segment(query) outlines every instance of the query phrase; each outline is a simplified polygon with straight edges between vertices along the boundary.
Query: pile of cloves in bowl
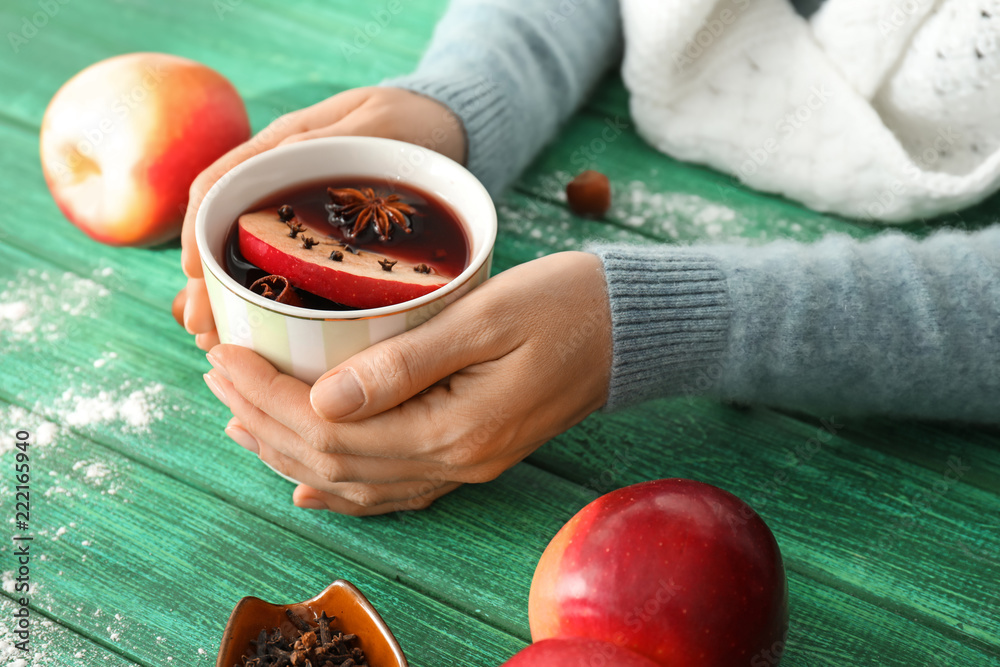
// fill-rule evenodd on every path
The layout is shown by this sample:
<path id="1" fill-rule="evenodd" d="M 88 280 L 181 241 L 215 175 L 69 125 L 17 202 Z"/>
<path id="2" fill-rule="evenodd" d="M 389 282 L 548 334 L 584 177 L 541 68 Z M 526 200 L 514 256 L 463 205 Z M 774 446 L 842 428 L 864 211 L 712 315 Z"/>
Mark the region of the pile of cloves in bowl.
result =
<path id="1" fill-rule="evenodd" d="M 367 667 L 367 661 L 361 648 L 348 645 L 357 640 L 356 635 L 333 632 L 330 628 L 331 618 L 324 612 L 313 621 L 315 626 L 288 608 L 285 613 L 299 635 L 293 638 L 286 637 L 280 628 L 274 628 L 269 632 L 263 628 L 253 644 L 253 655 L 243 659 L 243 665 L 233 667 Z"/>

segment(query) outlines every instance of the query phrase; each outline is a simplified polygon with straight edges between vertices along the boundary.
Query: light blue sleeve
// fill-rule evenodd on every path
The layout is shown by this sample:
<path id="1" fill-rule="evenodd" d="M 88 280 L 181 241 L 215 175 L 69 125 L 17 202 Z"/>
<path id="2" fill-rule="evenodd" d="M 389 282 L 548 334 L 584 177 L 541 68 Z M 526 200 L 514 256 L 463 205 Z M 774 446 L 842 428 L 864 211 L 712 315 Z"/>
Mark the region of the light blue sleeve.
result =
<path id="1" fill-rule="evenodd" d="M 591 249 L 603 259 L 612 309 L 614 351 L 609 410 L 652 397 L 691 394 L 804 410 L 828 416 L 871 414 L 1000 423 L 1000 225 L 972 233 L 942 231 L 920 242 L 895 231 L 861 242 L 837 235 L 809 245 L 781 241 L 759 247 L 729 246 L 656 247 L 596 246 Z"/>
<path id="2" fill-rule="evenodd" d="M 496 195 L 523 171 L 535 155 L 554 136 L 560 124 L 577 109 L 605 70 L 617 61 L 621 52 L 622 28 L 617 0 L 454 0 L 435 30 L 431 43 L 414 74 L 384 81 L 381 85 L 405 88 L 432 97 L 449 107 L 462 121 L 468 138 L 467 167 Z"/>

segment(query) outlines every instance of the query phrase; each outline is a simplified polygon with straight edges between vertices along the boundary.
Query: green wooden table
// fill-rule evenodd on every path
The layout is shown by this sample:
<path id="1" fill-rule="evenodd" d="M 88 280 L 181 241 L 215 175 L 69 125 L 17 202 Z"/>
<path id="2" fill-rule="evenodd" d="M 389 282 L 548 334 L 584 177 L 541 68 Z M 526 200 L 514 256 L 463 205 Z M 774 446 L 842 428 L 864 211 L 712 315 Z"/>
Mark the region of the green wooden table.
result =
<path id="1" fill-rule="evenodd" d="M 721 486 L 748 500 L 772 526 L 786 559 L 791 595 L 791 633 L 784 665 L 1000 665 L 1000 436 L 995 430 L 879 420 L 852 422 L 721 405 L 707 400 L 663 400 L 615 415 L 594 415 L 491 484 L 462 488 L 423 513 L 361 520 L 296 509 L 289 503 L 292 488 L 222 434 L 228 414 L 200 380 L 207 361 L 169 315 L 170 300 L 183 283 L 177 244 L 153 250 L 108 248 L 90 241 L 59 214 L 43 183 L 37 158 L 39 119 L 59 84 L 94 61 L 127 51 L 165 51 L 197 59 L 225 73 L 245 96 L 255 130 L 279 115 L 337 92 L 410 70 L 425 47 L 446 0 L 410 1 L 365 43 L 359 37 L 385 2 L 242 0 L 6 1 L 0 8 L 5 43 L 0 49 L 0 290 L 2 505 L 0 662 L 10 663 L 17 568 L 13 544 L 14 428 L 33 432 L 32 447 L 31 665 L 213 665 L 223 625 L 236 600 L 248 594 L 279 602 L 305 599 L 340 577 L 358 584 L 382 612 L 415 665 L 497 665 L 528 643 L 527 598 L 533 567 L 549 539 L 584 503 L 613 488 L 657 477 L 691 477 Z M 672 161 L 645 146 L 630 129 L 609 141 L 601 130 L 627 117 L 626 93 L 613 75 L 499 204 L 498 270 L 597 238 L 651 243 L 729 240 L 756 243 L 780 237 L 810 240 L 833 231 L 861 237 L 874 231 L 736 187 L 723 175 Z M 567 212 L 561 192 L 582 157 L 611 177 L 618 199 L 607 221 L 583 221 Z M 939 223 L 981 226 L 997 218 L 997 198 Z"/>

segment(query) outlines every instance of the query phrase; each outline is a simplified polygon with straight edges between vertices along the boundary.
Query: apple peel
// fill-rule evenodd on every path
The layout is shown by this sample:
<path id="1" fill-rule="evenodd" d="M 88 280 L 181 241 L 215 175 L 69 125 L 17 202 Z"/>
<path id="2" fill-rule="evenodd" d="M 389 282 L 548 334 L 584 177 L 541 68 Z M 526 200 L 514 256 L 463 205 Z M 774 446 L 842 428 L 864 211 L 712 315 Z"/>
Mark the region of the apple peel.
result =
<path id="1" fill-rule="evenodd" d="M 308 227 L 302 227 L 294 236 L 290 233 L 291 227 L 281 220 L 277 208 L 272 207 L 240 215 L 238 222 L 238 238 L 240 250 L 246 260 L 269 273 L 285 277 L 293 286 L 338 303 L 357 308 L 374 308 L 396 304 L 426 295 L 447 284 L 451 278 L 434 272 L 426 273 L 427 267 L 397 259 L 389 255 L 351 248 Z"/>
<path id="2" fill-rule="evenodd" d="M 505 663 L 500 667 L 587 667 L 591 666 L 620 667 L 661 667 L 658 663 L 646 657 L 610 642 L 600 640 L 564 637 L 543 640 L 528 646 Z"/>

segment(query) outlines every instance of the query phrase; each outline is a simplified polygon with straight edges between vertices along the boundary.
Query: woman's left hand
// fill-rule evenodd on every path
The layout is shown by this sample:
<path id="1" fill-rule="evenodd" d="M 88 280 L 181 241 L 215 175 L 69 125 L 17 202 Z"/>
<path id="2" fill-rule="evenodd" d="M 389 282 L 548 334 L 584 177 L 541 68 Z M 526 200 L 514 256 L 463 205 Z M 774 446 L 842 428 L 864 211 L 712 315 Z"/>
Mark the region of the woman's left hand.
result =
<path id="1" fill-rule="evenodd" d="M 323 376 L 313 387 L 280 372 L 253 351 L 233 345 L 214 346 L 208 357 L 214 368 L 205 376 L 207 384 L 235 416 L 225 431 L 230 437 L 282 473 L 301 482 L 293 497 L 296 506 L 355 515 L 368 515 L 423 508 L 462 484 L 491 481 L 546 442 L 605 404 L 611 361 L 611 328 L 607 291 L 599 258 L 579 252 L 554 254 L 516 267 L 492 278 L 420 326 L 366 349 Z"/>

